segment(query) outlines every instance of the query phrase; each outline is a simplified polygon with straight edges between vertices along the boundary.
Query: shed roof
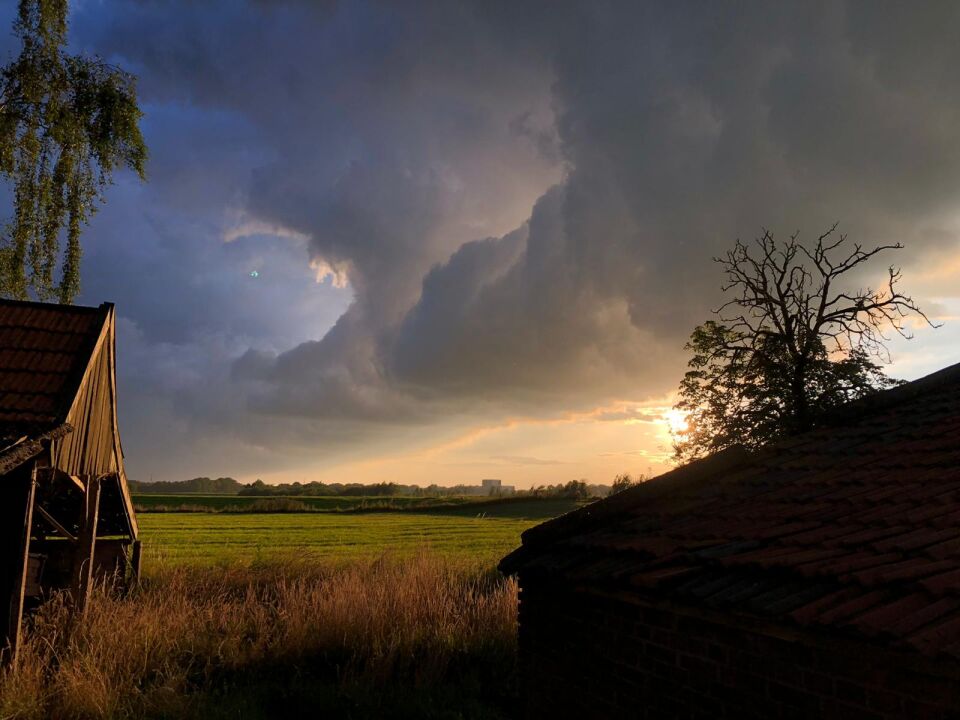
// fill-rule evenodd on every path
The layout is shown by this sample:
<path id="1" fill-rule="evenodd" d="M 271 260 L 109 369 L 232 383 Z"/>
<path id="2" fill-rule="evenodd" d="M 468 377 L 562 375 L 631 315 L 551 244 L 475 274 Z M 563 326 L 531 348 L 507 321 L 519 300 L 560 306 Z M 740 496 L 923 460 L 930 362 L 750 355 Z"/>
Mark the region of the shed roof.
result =
<path id="1" fill-rule="evenodd" d="M 719 611 L 766 617 L 774 621 L 850 635 L 927 655 L 960 658 L 960 364 L 851 405 L 820 428 L 753 454 L 737 447 L 679 469 L 523 533 L 523 546 L 501 561 L 501 570 L 522 573 L 524 582 L 548 579 L 578 586 L 613 588 Z"/>
<path id="2" fill-rule="evenodd" d="M 108 317 L 111 305 L 106 303 L 97 308 L 0 300 L 0 444 L 5 445 L 25 436 L 32 437 L 49 431 L 64 422 Z"/>

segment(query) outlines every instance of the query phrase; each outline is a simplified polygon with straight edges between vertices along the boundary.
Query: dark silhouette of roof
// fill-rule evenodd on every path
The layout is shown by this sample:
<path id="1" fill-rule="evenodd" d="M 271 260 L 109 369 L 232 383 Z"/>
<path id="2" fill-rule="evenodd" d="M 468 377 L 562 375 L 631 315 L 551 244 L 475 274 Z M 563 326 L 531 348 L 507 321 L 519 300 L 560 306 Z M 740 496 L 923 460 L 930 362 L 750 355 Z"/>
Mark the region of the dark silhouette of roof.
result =
<path id="1" fill-rule="evenodd" d="M 110 307 L 107 303 L 97 308 L 0 300 L 0 441 L 4 445 L 25 436 L 31 437 L 51 430 L 63 423 L 104 327 Z"/>
<path id="2" fill-rule="evenodd" d="M 523 533 L 523 546 L 501 561 L 504 572 L 522 571 L 523 582 L 547 580 L 578 586 L 623 590 L 689 605 L 853 636 L 926 655 L 960 658 L 960 364 L 847 406 L 817 429 L 753 454 L 737 447 L 688 465 Z"/>

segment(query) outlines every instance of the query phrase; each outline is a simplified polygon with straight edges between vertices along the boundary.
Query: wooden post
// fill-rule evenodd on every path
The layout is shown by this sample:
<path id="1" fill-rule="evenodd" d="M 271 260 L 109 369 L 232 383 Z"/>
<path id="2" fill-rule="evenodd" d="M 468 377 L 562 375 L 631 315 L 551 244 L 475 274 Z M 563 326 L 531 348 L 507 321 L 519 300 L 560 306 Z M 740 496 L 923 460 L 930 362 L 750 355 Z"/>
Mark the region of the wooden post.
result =
<path id="1" fill-rule="evenodd" d="M 87 478 L 85 494 L 85 505 L 81 529 L 76 549 L 74 564 L 72 593 L 75 618 L 80 619 L 85 615 L 87 602 L 91 587 L 93 574 L 94 557 L 99 509 L 100 487 L 100 477 L 92 475 Z"/>
<path id="2" fill-rule="evenodd" d="M 139 586 L 141 573 L 142 551 L 141 541 L 137 539 L 132 542 L 130 565 L 130 580 L 129 587 L 135 587 Z"/>
<path id="3" fill-rule="evenodd" d="M 27 483 L 23 513 L 21 517 L 22 525 L 17 527 L 19 531 L 16 546 L 11 549 L 13 554 L 10 600 L 5 619 L 6 626 L 5 639 L 5 647 L 0 645 L 0 661 L 12 664 L 16 663 L 21 630 L 25 588 L 29 561 L 29 550 L 32 528 L 33 509 L 36 491 L 36 465 L 32 464 L 29 478 Z"/>

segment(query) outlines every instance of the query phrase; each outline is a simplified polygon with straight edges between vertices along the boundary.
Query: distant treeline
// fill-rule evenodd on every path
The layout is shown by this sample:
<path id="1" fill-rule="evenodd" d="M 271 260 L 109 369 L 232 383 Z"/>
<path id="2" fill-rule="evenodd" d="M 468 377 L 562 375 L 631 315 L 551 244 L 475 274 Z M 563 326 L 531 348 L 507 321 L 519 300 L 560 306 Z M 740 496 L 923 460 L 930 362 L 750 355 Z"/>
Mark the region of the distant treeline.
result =
<path id="1" fill-rule="evenodd" d="M 477 495 L 477 485 L 467 485 L 441 486 L 434 484 L 425 487 L 392 483 L 361 484 L 357 483 L 344 484 L 336 483 L 328 484 L 316 482 L 269 485 L 259 480 L 241 487 L 238 495 L 267 496 L 374 496 L 383 497 L 398 496 L 433 497 Z M 564 484 L 543 485 L 527 490 L 519 490 L 514 493 L 518 496 L 565 497 L 586 498 L 592 496 L 604 496 L 610 492 L 610 486 L 602 485 L 589 485 L 583 480 L 574 480 Z"/>
<path id="2" fill-rule="evenodd" d="M 240 494 L 245 485 L 230 477 L 221 477 L 213 479 L 206 477 L 199 477 L 182 481 L 169 481 L 145 482 L 130 480 L 128 482 L 131 492 L 142 494 L 183 494 L 187 493 L 235 495 Z"/>
<path id="3" fill-rule="evenodd" d="M 349 483 L 288 483 L 273 485 L 265 483 L 261 480 L 246 484 L 241 483 L 230 477 L 215 478 L 199 477 L 188 480 L 171 482 L 149 482 L 129 481 L 131 492 L 138 494 L 213 494 L 270 497 L 322 496 L 383 497 L 397 496 L 434 497 L 477 495 L 477 485 L 441 486 L 434 484 L 425 487 L 386 482 L 371 484 Z M 539 486 L 526 490 L 517 491 L 517 496 L 586 498 L 607 496 L 611 486 L 587 484 L 584 480 L 573 480 L 566 483 Z"/>

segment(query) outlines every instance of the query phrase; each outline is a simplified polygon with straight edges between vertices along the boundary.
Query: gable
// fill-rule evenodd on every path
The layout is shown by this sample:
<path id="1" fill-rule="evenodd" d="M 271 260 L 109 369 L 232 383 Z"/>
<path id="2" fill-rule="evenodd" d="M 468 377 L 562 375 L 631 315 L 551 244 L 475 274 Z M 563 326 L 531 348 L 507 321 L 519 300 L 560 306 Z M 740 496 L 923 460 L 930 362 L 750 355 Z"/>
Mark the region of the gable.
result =
<path id="1" fill-rule="evenodd" d="M 51 464 L 70 475 L 85 475 L 115 473 L 120 469 L 114 438 L 114 407 L 109 344 L 105 341 L 100 343 L 86 371 L 72 405 L 64 419 L 74 430 L 51 444 Z"/>

